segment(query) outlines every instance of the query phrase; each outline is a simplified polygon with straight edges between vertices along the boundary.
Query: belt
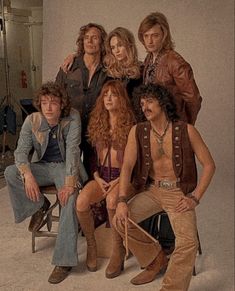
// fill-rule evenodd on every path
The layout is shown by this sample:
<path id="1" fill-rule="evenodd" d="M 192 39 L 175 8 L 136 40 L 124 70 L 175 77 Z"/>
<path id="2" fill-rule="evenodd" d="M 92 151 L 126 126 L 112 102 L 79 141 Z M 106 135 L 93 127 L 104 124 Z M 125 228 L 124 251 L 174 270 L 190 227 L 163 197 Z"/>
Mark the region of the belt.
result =
<path id="1" fill-rule="evenodd" d="M 177 181 L 160 180 L 152 180 L 150 184 L 151 184 L 159 188 L 170 189 L 176 188 L 179 187 L 179 182 Z"/>

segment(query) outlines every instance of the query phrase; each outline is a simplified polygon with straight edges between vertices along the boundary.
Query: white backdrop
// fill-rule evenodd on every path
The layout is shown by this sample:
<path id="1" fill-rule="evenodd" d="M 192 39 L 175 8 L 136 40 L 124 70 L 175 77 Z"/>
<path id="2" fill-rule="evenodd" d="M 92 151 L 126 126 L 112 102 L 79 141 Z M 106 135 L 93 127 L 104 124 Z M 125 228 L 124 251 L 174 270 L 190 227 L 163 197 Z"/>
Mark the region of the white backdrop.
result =
<path id="1" fill-rule="evenodd" d="M 233 113 L 234 103 L 234 5 L 232 0 L 127 0 L 43 0 L 43 80 L 53 80 L 65 56 L 76 48 L 75 43 L 80 26 L 92 22 L 102 24 L 108 32 L 118 26 L 125 26 L 135 34 L 140 59 L 143 60 L 145 53 L 143 46 L 138 42 L 137 33 L 139 24 L 146 15 L 154 11 L 160 11 L 166 15 L 170 25 L 173 38 L 176 44 L 176 50 L 192 65 L 197 83 L 203 98 L 202 108 L 196 124 L 208 145 L 217 164 L 217 170 L 215 178 L 220 185 L 233 185 L 234 174 L 233 169 L 234 151 L 233 153 L 234 133 Z"/>

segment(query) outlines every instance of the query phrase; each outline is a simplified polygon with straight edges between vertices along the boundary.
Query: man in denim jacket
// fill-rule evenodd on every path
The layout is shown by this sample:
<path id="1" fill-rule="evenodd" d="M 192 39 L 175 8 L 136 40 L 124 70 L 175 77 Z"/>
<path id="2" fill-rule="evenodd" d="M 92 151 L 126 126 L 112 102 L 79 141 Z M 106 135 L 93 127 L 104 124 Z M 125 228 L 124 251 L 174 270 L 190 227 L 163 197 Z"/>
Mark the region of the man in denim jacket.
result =
<path id="1" fill-rule="evenodd" d="M 77 192 L 76 188 L 78 183 L 86 182 L 87 176 L 80 158 L 80 151 L 79 147 L 81 136 L 81 126 L 80 115 L 75 109 L 71 109 L 69 98 L 59 85 L 49 82 L 41 87 L 34 101 L 34 105 L 39 111 L 28 116 L 23 124 L 15 153 L 15 164 L 6 168 L 5 175 L 16 223 L 20 223 L 27 217 L 32 216 L 29 226 L 29 231 L 35 231 L 40 229 L 44 214 L 48 209 L 50 205 L 49 200 L 40 193 L 39 186 L 55 185 L 58 190 L 58 196 L 61 206 L 61 211 L 57 238 L 52 263 L 56 266 L 49 278 L 50 283 L 58 283 L 65 279 L 72 267 L 77 265 L 78 261 L 77 254 L 77 247 L 78 225 L 74 204 L 77 196 Z M 34 151 L 31 161 L 29 161 L 30 155 L 32 148 Z"/>

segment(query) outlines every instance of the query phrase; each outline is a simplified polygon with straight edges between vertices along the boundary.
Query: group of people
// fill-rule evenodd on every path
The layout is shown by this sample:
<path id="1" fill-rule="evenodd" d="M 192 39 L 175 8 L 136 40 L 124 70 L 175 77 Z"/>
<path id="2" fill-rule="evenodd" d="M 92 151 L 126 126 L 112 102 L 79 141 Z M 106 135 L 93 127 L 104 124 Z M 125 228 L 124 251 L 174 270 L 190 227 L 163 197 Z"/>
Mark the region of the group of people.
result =
<path id="1" fill-rule="evenodd" d="M 23 124 L 15 153 L 15 164 L 4 170 L 16 224 L 31 216 L 29 231 L 35 231 L 40 229 L 43 218 L 50 205 L 50 201 L 40 193 L 40 186 L 55 184 L 61 206 L 59 226 L 52 262 L 55 266 L 48 280 L 52 284 L 60 283 L 78 263 L 77 249 L 78 227 L 79 222 L 87 242 L 87 255 L 86 262 L 88 270 L 92 272 L 97 271 L 97 257 L 93 206 L 100 201 L 106 201 L 109 224 L 112 230 L 112 253 L 105 271 L 106 278 L 118 277 L 124 269 L 125 254 L 127 247 L 145 270 L 131 280 L 131 284 L 140 285 L 153 281 L 162 270 L 166 270 L 160 290 L 188 290 L 193 269 L 198 246 L 195 208 L 199 203 L 210 182 L 215 170 L 214 162 L 208 149 L 194 125 L 201 106 L 201 97 L 193 75 L 191 66 L 175 51 L 167 19 L 161 12 L 150 13 L 141 23 L 138 32 L 138 38 L 148 52 L 144 63 L 139 62 L 134 36 L 127 28 L 117 27 L 107 35 L 103 27 L 94 23 L 90 23 L 80 28 L 77 44 L 77 52 L 67 57 L 56 77 L 56 81 L 44 84 L 37 93 L 34 104 L 38 111 L 28 116 Z M 159 243 L 151 238 L 138 224 L 142 221 L 163 210 L 167 213 L 175 235 L 175 248 L 169 260 Z M 195 155 L 202 166 L 201 176 L 198 182 Z M 33 147 L 34 151 L 32 158 L 30 154 Z"/>

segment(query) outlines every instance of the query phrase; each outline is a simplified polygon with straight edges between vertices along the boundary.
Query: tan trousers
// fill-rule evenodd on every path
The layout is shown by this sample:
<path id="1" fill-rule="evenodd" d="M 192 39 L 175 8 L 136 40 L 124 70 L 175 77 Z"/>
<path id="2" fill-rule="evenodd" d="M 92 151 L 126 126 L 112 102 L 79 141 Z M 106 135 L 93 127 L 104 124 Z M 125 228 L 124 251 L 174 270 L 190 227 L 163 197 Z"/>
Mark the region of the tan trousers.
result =
<path id="1" fill-rule="evenodd" d="M 188 211 L 181 213 L 177 213 L 175 210 L 176 205 L 179 200 L 184 194 L 179 188 L 169 189 L 158 188 L 158 187 L 151 185 L 147 190 L 136 195 L 129 201 L 128 205 L 130 218 L 137 223 L 142 221 L 156 213 L 165 210 L 168 215 L 176 238 L 175 241 L 175 248 L 170 258 L 167 270 L 164 276 L 162 284 L 161 291 L 169 290 L 180 291 L 188 290 L 191 278 L 198 246 L 196 219 L 195 210 Z M 156 258 L 161 250 L 160 244 L 154 242 L 143 232 L 137 228 L 132 223 L 128 223 L 128 246 L 130 250 L 136 257 L 141 267 L 146 267 Z M 123 222 L 117 221 L 114 216 L 114 226 L 124 239 L 125 234 L 125 227 Z"/>

